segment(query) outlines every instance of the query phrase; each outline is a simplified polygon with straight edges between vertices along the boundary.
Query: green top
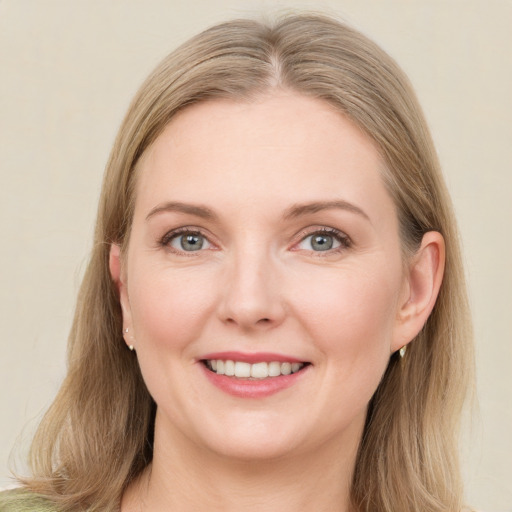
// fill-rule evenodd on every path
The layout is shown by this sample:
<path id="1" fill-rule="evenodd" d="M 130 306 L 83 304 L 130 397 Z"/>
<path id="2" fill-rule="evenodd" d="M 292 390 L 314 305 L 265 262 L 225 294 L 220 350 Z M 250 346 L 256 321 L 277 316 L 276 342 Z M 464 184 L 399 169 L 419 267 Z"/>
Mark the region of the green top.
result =
<path id="1" fill-rule="evenodd" d="M 15 489 L 11 490 L 0 492 L 0 512 L 57 512 L 57 509 L 46 499 L 36 495 L 24 489 Z"/>

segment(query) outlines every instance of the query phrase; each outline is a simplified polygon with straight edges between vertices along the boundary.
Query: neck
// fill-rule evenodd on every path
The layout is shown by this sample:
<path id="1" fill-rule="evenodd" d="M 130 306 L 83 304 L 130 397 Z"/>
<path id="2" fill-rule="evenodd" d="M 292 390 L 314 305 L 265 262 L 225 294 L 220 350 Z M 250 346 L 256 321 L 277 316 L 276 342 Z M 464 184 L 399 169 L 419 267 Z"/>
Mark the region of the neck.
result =
<path id="1" fill-rule="evenodd" d="M 298 451 L 288 455 L 265 460 L 246 460 L 229 458 L 178 438 L 174 432 L 171 443 L 168 437 L 158 429 L 158 422 L 155 432 L 154 458 L 152 463 L 128 490 L 123 498 L 122 512 L 144 512 L 177 511 L 184 512 L 202 510 L 206 502 L 210 511 L 232 512 L 242 510 L 249 512 L 277 511 L 282 512 L 303 512 L 314 510 L 318 512 L 350 512 L 350 486 L 359 442 L 344 443 L 339 440 L 328 441 L 312 453 Z"/>

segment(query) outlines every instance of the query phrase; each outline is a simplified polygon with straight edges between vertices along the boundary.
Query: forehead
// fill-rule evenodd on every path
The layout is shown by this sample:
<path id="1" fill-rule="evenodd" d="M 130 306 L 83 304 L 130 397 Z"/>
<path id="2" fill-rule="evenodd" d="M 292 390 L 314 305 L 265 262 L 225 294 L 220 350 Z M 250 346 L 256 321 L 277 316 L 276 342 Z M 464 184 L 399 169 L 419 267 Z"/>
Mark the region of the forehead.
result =
<path id="1" fill-rule="evenodd" d="M 223 201 L 237 197 L 244 199 L 244 207 L 254 201 L 264 200 L 269 204 L 279 204 L 286 199 L 297 202 L 343 198 L 351 201 L 368 203 L 367 208 L 374 209 L 372 204 L 383 200 L 393 209 L 391 200 L 384 186 L 381 174 L 383 164 L 375 144 L 353 123 L 326 102 L 291 92 L 282 91 L 247 102 L 237 102 L 230 100 L 211 100 L 188 107 L 174 117 L 150 148 L 145 152 L 138 165 L 137 205 L 146 209 L 162 201 L 176 200 L 193 202 L 218 200 L 221 206 Z"/>

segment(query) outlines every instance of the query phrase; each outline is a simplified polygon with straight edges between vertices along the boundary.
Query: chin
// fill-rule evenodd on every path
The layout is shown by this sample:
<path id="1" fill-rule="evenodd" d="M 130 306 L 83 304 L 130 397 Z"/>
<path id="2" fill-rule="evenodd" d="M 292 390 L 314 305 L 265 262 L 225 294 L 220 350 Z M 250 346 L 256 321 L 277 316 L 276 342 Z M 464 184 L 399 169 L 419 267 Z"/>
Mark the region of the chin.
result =
<path id="1" fill-rule="evenodd" d="M 247 437 L 243 438 L 236 436 L 231 437 L 213 445 L 211 448 L 218 456 L 241 462 L 263 462 L 278 459 L 284 459 L 293 454 L 297 454 L 297 446 L 288 439 L 284 439 L 281 437 L 269 432 L 264 436 Z"/>
<path id="2" fill-rule="evenodd" d="M 297 428 L 297 424 L 304 424 L 304 420 L 297 418 L 293 422 L 291 418 L 266 412 L 264 414 L 245 411 L 231 417 L 229 422 L 211 422 L 205 421 L 197 432 L 196 444 L 208 447 L 210 451 L 220 456 L 242 461 L 261 461 L 279 458 L 285 458 L 291 454 L 297 454 L 299 449 L 307 445 L 307 437 L 306 433 Z"/>

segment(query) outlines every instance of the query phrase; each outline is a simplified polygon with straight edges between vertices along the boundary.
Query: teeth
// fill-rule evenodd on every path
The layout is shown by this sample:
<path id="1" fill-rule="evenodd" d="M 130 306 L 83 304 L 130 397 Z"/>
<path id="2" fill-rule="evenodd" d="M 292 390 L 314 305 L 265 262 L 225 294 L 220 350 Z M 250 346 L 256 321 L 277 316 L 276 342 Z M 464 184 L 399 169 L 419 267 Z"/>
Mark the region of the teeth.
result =
<path id="1" fill-rule="evenodd" d="M 272 362 L 268 363 L 268 375 L 272 377 L 278 376 L 281 375 L 281 363 L 277 362 Z"/>
<path id="2" fill-rule="evenodd" d="M 235 374 L 235 364 L 233 361 L 229 360 L 228 360 L 224 362 L 224 374 L 228 376 L 234 376 Z"/>
<path id="3" fill-rule="evenodd" d="M 262 363 L 258 363 L 251 365 L 251 377 L 258 379 L 260 379 L 267 378 L 269 373 L 268 370 L 268 364 L 264 362 L 260 362 Z"/>
<path id="4" fill-rule="evenodd" d="M 281 372 L 283 375 L 287 375 L 291 374 L 291 363 L 284 362 L 286 363 L 282 363 L 281 368 Z"/>
<path id="5" fill-rule="evenodd" d="M 250 377 L 251 373 L 251 364 L 243 362 L 236 362 L 234 365 L 235 369 L 234 374 L 237 377 L 242 378 L 246 378 Z"/>
<path id="6" fill-rule="evenodd" d="M 277 377 L 281 375 L 289 375 L 297 372 L 305 366 L 305 363 L 277 362 L 278 361 L 268 362 L 261 362 L 253 364 L 239 361 L 227 360 L 206 360 L 206 365 L 210 370 L 219 375 L 233 376 L 239 378 L 243 378 L 264 379 L 268 377 Z"/>

